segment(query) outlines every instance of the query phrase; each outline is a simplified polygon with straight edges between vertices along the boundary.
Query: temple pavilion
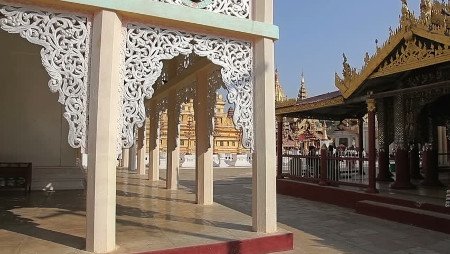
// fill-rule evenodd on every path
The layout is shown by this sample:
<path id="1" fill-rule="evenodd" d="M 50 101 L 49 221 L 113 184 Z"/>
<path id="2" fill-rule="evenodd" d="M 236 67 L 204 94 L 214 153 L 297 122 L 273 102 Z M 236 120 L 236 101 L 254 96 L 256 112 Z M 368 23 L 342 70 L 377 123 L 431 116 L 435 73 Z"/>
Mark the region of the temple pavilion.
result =
<path id="1" fill-rule="evenodd" d="M 351 186 L 363 188 L 369 193 L 377 193 L 380 188 L 394 190 L 405 190 L 397 195 L 422 204 L 429 202 L 437 205 L 436 210 L 444 211 L 445 191 L 449 184 L 448 173 L 449 160 L 450 88 L 450 4 L 446 2 L 421 0 L 420 14 L 416 15 L 409 9 L 407 0 L 403 0 L 399 25 L 396 29 L 390 29 L 389 39 L 377 47 L 373 55 L 365 54 L 363 67 L 358 68 L 351 67 L 344 53 L 342 75 L 335 74 L 335 84 L 338 90 L 303 100 L 281 102 L 277 104 L 276 113 L 279 127 L 283 125 L 283 119 L 290 117 L 340 121 L 344 119 L 357 119 L 361 130 L 366 123 L 368 132 L 366 153 L 352 157 L 323 153 L 317 159 L 315 175 L 307 174 L 308 171 L 289 172 L 283 168 L 288 163 L 306 160 L 300 157 L 284 156 L 279 142 L 278 147 L 278 178 L 310 181 L 326 185 Z M 291 182 L 280 180 L 278 185 L 280 193 L 294 193 L 290 186 Z M 338 202 L 355 205 L 364 198 L 348 195 L 347 201 L 336 198 L 334 202 Z M 333 201 L 317 192 L 316 199 Z M 374 196 L 363 196 L 367 199 L 374 200 Z M 323 193 L 331 193 L 329 189 L 325 188 Z M 279 132 L 277 137 L 282 137 L 283 133 Z M 376 211 L 372 206 L 368 211 Z M 397 200 L 391 204 L 401 203 Z M 419 223 L 416 219 L 412 224 Z M 412 207 L 418 207 L 408 203 Z"/>

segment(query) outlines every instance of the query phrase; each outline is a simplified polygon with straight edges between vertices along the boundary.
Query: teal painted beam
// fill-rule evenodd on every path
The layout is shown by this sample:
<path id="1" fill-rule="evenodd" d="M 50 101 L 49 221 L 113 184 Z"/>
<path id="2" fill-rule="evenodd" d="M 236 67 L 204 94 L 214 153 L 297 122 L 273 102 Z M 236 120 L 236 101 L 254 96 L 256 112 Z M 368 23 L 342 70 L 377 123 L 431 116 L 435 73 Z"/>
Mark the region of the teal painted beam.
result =
<path id="1" fill-rule="evenodd" d="M 221 29 L 245 34 L 254 36 L 270 38 L 275 40 L 279 38 L 279 28 L 274 25 L 227 15 L 215 13 L 208 11 L 177 5 L 148 0 L 62 0 L 63 2 L 67 2 L 98 7 L 101 8 L 138 14 L 177 21 L 185 22 L 208 27 Z"/>

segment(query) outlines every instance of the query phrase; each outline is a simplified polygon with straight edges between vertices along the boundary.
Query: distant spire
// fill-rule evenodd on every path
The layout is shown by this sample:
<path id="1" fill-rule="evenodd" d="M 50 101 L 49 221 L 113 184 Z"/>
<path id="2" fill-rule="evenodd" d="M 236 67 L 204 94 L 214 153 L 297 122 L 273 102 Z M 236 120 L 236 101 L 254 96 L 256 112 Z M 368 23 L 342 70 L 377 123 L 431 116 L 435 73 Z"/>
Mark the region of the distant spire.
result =
<path id="1" fill-rule="evenodd" d="M 286 101 L 287 99 L 287 97 L 284 92 L 281 84 L 279 80 L 279 73 L 277 68 L 275 71 L 275 101 L 278 102 Z"/>
<path id="2" fill-rule="evenodd" d="M 304 75 L 302 70 L 301 79 L 301 83 L 300 88 L 298 94 L 297 100 L 300 101 L 306 99 L 308 97 L 305 83 L 305 80 Z"/>

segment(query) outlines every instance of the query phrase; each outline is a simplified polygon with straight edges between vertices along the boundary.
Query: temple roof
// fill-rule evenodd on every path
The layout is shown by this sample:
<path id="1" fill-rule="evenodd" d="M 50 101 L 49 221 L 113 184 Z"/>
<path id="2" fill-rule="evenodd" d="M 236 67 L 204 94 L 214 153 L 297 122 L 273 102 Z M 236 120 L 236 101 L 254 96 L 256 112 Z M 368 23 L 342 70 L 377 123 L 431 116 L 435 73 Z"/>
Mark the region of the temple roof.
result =
<path id="1" fill-rule="evenodd" d="M 275 71 L 275 101 L 278 102 L 286 101 L 287 99 L 287 97 L 279 80 L 279 73 L 277 69 Z"/>
<path id="2" fill-rule="evenodd" d="M 304 100 L 308 97 L 306 87 L 305 80 L 303 72 L 302 71 L 301 78 L 301 82 L 298 94 L 297 100 L 299 101 Z"/>
<path id="3" fill-rule="evenodd" d="M 349 65 L 347 57 L 343 54 L 343 78 L 335 73 L 335 85 L 342 94 L 344 98 L 348 98 L 358 90 L 367 81 L 373 79 L 424 67 L 450 61 L 450 5 L 434 1 L 430 1 L 422 0 L 420 17 L 416 17 L 408 8 L 406 0 L 403 0 L 402 14 L 400 18 L 400 26 L 394 31 L 390 28 L 390 35 L 387 41 L 380 47 L 377 46 L 376 52 L 371 57 L 367 52 L 364 59 L 365 65 L 358 71 Z"/>
<path id="4" fill-rule="evenodd" d="M 347 103 L 339 90 L 332 92 L 312 97 L 306 99 L 301 101 L 294 100 L 292 99 L 281 103 L 277 103 L 276 108 L 276 115 L 288 117 L 305 118 L 322 119 L 339 120 L 347 118 L 357 118 L 361 117 L 365 114 L 366 110 L 364 103 Z"/>

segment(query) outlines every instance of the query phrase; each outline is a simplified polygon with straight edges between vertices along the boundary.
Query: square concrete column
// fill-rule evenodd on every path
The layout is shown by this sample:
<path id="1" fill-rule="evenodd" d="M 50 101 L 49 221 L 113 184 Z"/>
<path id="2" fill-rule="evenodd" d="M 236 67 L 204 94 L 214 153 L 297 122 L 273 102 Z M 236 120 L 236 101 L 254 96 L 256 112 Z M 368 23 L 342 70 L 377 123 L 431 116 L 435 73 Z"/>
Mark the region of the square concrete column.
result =
<path id="1" fill-rule="evenodd" d="M 122 22 L 114 12 L 106 11 L 100 11 L 94 16 L 91 58 L 89 115 L 88 144 L 88 170 L 86 208 L 86 249 L 91 252 L 103 253 L 113 251 L 116 246 L 115 240 L 116 222 L 116 168 L 118 128 L 117 121 L 120 113 L 117 104 L 120 98 L 118 86 L 120 82 L 119 72 L 121 63 L 120 53 L 122 38 Z"/>
<path id="2" fill-rule="evenodd" d="M 159 181 L 159 143 L 160 145 L 159 138 L 159 112 L 156 111 L 156 106 L 153 100 L 150 104 L 149 113 L 150 115 L 148 121 L 150 121 L 149 136 L 150 136 L 149 141 L 149 164 L 148 179 L 152 181 Z"/>
<path id="3" fill-rule="evenodd" d="M 138 173 L 141 175 L 146 175 L 146 167 L 145 163 L 146 149 L 146 124 L 145 121 L 142 127 L 138 129 L 138 133 L 137 150 L 137 165 Z"/>
<path id="4" fill-rule="evenodd" d="M 215 96 L 215 91 L 209 91 L 208 87 L 208 72 L 202 71 L 197 74 L 197 79 L 196 94 L 194 103 L 195 115 L 196 149 L 197 193 L 197 203 L 203 205 L 209 205 L 213 204 L 213 134 L 212 136 L 214 113 L 214 105 L 210 105 L 208 99 L 208 94 L 211 93 Z"/>
<path id="5" fill-rule="evenodd" d="M 136 140 L 134 145 L 133 143 L 133 146 L 129 148 L 129 157 L 128 170 L 131 171 L 135 171 L 136 169 L 137 164 L 137 160 L 136 155 L 137 155 Z"/>
<path id="6" fill-rule="evenodd" d="M 129 149 L 123 148 L 122 150 L 122 154 L 121 167 L 128 167 L 129 161 Z"/>
<path id="7" fill-rule="evenodd" d="M 167 168 L 166 187 L 167 189 L 176 190 L 178 187 L 178 180 L 179 168 L 180 156 L 179 133 L 179 117 L 178 112 L 180 111 L 175 109 L 181 105 L 177 105 L 177 99 L 176 91 L 171 91 L 169 94 L 167 115 L 168 119 L 167 134 Z"/>
<path id="8" fill-rule="evenodd" d="M 252 220 L 253 229 L 258 232 L 271 233 L 277 231 L 276 186 L 276 172 L 275 105 L 275 88 L 274 43 L 272 39 L 261 38 L 254 41 L 253 57 L 254 65 L 253 109 L 254 135 L 253 169 L 252 178 Z M 273 0 L 253 0 L 253 19 L 257 21 L 273 24 Z"/>

